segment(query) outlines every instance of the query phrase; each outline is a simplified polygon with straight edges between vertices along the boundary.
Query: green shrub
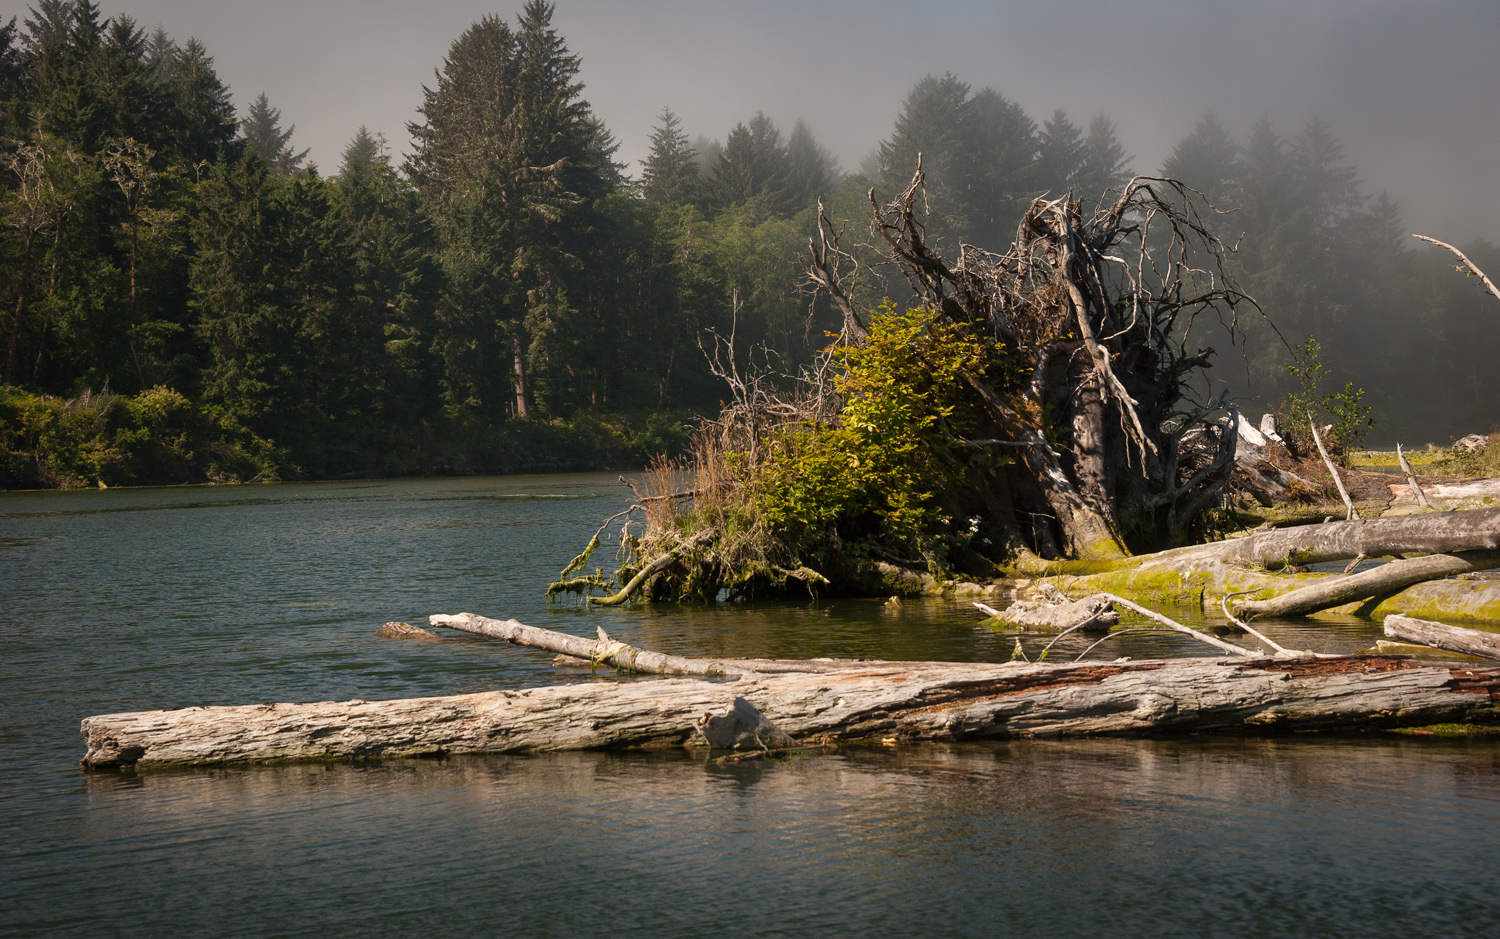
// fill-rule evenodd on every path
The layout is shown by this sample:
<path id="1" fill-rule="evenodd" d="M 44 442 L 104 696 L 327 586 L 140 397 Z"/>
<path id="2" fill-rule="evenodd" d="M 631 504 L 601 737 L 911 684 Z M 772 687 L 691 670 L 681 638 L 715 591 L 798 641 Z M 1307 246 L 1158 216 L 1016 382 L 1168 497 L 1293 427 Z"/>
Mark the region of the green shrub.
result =
<path id="1" fill-rule="evenodd" d="M 0 386 L 0 488 L 71 488 L 139 483 L 222 482 L 274 479 L 289 469 L 286 458 L 271 442 L 258 437 L 215 408 L 195 405 L 175 390 L 159 386 L 128 398 L 109 393 L 88 391 L 69 399 L 32 393 L 13 386 Z"/>

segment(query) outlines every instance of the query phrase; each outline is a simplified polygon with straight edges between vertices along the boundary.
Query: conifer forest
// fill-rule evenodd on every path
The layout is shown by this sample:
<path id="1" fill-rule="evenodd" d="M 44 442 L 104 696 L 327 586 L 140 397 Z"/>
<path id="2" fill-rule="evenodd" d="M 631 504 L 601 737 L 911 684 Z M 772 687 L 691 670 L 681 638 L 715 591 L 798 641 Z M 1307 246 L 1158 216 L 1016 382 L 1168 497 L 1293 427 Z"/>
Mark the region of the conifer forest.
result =
<path id="1" fill-rule="evenodd" d="M 882 259 L 871 208 L 901 197 L 922 165 L 921 240 L 937 255 L 957 256 L 962 245 L 1003 256 L 1036 197 L 1071 192 L 1090 210 L 1117 197 L 1134 175 L 1172 177 L 1195 193 L 1206 231 L 1225 246 L 1225 272 L 1248 299 L 1232 328 L 1185 344 L 1217 350 L 1195 393 L 1203 403 L 1225 390 L 1255 417 L 1316 377 L 1326 398 L 1362 422 L 1345 435 L 1421 445 L 1491 428 L 1500 391 L 1500 337 L 1492 298 L 1453 270 L 1453 255 L 1413 239 L 1394 200 L 1368 188 L 1329 119 L 1285 127 L 1272 112 L 1241 133 L 1205 112 L 1161 166 L 1138 165 L 1108 114 L 1030 113 L 1001 89 L 973 86 L 954 73 L 922 77 L 898 103 L 878 149 L 856 167 L 842 166 L 805 122 L 780 127 L 761 112 L 724 127 L 686 127 L 664 101 L 654 128 L 607 128 L 595 113 L 551 4 L 530 0 L 514 17 L 486 16 L 452 40 L 400 142 L 361 128 L 334 166 L 313 166 L 292 125 L 265 94 L 225 86 L 205 45 L 102 12 L 92 0 L 38 0 L 0 28 L 0 489 L 631 467 L 682 449 L 701 420 L 716 418 L 741 372 L 775 384 L 815 374 L 846 321 L 839 296 L 861 313 L 920 302 L 921 288 Z M 808 279 L 822 240 L 835 234 L 855 273 L 834 296 Z M 650 135 L 649 158 L 632 167 L 619 159 L 616 135 Z M 1500 247 L 1482 240 L 1460 246 L 1481 269 L 1500 271 Z"/>

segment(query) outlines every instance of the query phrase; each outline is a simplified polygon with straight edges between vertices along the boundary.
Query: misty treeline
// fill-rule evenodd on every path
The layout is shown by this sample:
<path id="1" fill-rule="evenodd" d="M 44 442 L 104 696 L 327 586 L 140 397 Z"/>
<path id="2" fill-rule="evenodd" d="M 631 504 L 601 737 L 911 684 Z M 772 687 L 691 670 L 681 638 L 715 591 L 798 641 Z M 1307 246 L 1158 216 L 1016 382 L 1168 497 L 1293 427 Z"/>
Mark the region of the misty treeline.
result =
<path id="1" fill-rule="evenodd" d="M 1138 171 L 1103 114 L 1077 124 L 1060 110 L 1039 121 L 994 89 L 975 91 L 953 76 L 923 78 L 903 102 L 887 139 L 855 172 L 845 172 L 801 121 L 787 131 L 756 113 L 715 139 L 692 134 L 664 109 L 636 178 L 617 159 L 617 142 L 584 99 L 578 60 L 552 25 L 552 5 L 531 0 L 512 22 L 488 16 L 460 35 L 425 90 L 406 158 L 362 128 L 331 171 L 313 166 L 264 93 L 238 113 L 204 46 L 101 14 L 93 0 L 41 0 L 0 32 L 0 486 L 544 469 L 633 461 L 681 444 L 694 414 L 715 414 L 725 391 L 701 350 L 713 330 L 788 376 L 810 363 L 840 316 L 797 289 L 818 200 L 853 233 L 868 231 L 870 187 L 884 198 L 904 187 L 922 153 L 933 243 L 952 250 L 961 241 L 1004 250 L 1027 203 L 1042 192 L 1098 195 Z M 1414 442 L 1489 425 L 1495 393 L 1496 315 L 1436 249 L 1415 250 L 1390 199 L 1367 197 L 1327 123 L 1315 122 L 1286 138 L 1266 119 L 1239 141 L 1207 115 L 1163 166 L 1231 213 L 1216 217 L 1227 242 L 1244 232 L 1237 273 L 1289 339 L 1320 338 L 1332 383 L 1361 383 L 1388 430 Z M 1220 354 L 1216 377 L 1269 402 L 1285 389 L 1290 352 L 1265 325 L 1249 321 L 1244 353 Z M 872 273 L 859 299 L 872 307 L 905 289 Z M 1465 247 L 1480 266 L 1500 269 L 1500 251 L 1484 242 Z"/>

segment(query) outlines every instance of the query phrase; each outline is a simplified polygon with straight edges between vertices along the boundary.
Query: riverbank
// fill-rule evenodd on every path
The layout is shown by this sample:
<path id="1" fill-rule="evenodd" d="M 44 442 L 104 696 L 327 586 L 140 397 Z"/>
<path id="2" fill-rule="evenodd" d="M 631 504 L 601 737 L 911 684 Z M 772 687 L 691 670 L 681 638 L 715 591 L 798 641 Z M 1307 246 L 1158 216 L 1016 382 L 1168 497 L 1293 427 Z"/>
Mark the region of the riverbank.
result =
<path id="1" fill-rule="evenodd" d="M 155 388 L 134 396 L 87 392 L 67 400 L 0 385 L 0 490 L 101 488 L 148 485 L 545 473 L 638 468 L 657 453 L 676 453 L 687 439 L 688 412 L 651 412 L 600 414 L 581 412 L 568 419 L 482 423 L 469 416 L 447 416 L 396 427 L 372 428 L 355 420 L 328 420 L 295 436 L 296 446 L 260 436 L 221 410 L 199 404 L 168 388 Z"/>

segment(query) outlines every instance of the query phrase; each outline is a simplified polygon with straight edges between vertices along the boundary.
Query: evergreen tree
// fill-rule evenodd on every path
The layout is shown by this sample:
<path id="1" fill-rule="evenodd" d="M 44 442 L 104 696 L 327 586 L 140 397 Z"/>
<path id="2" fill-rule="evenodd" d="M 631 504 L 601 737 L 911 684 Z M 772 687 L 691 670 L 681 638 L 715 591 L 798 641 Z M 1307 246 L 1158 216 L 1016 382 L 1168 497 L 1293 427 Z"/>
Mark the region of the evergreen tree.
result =
<path id="1" fill-rule="evenodd" d="M 787 142 L 789 200 L 794 209 L 805 208 L 815 204 L 816 199 L 831 192 L 837 185 L 840 174 L 837 158 L 819 145 L 804 121 L 798 119 Z"/>
<path id="2" fill-rule="evenodd" d="M 198 40 L 192 38 L 180 50 L 172 63 L 168 85 L 177 112 L 174 128 L 175 156 L 188 165 L 215 160 L 220 149 L 227 146 L 234 139 L 237 123 L 229 93 L 213 70 L 213 59 Z"/>
<path id="3" fill-rule="evenodd" d="M 1175 146 L 1173 152 L 1162 165 L 1162 174 L 1179 180 L 1202 193 L 1215 206 L 1222 209 L 1233 207 L 1232 201 L 1237 197 L 1239 149 L 1228 132 L 1211 111 L 1207 112 L 1197 123 L 1193 131 Z"/>
<path id="4" fill-rule="evenodd" d="M 695 163 L 700 181 L 706 184 L 713 182 L 714 172 L 723 151 L 723 145 L 716 139 L 710 139 L 700 133 L 693 141 L 692 148 L 695 154 Z"/>
<path id="5" fill-rule="evenodd" d="M 529 0 L 514 31 L 492 15 L 475 24 L 454 42 L 434 89 L 424 88 L 423 123 L 410 125 L 416 148 L 405 166 L 437 225 L 450 286 L 440 341 L 449 364 L 450 401 L 474 404 L 492 415 L 530 416 L 532 393 L 527 381 L 533 371 L 550 371 L 556 357 L 548 345 L 568 311 L 567 282 L 577 263 L 578 239 L 588 236 L 592 204 L 620 184 L 619 167 L 610 159 L 617 146 L 581 96 L 582 85 L 575 81 L 580 63 L 551 25 L 553 6 L 540 0 Z M 509 365 L 510 407 L 505 408 L 491 374 L 502 363 Z"/>
<path id="6" fill-rule="evenodd" d="M 693 201 L 698 189 L 697 155 L 688 142 L 688 138 L 675 115 L 668 109 L 664 109 L 659 118 L 660 122 L 650 138 L 650 150 L 647 158 L 642 164 L 641 190 L 646 199 L 659 205 L 683 204 Z"/>
<path id="7" fill-rule="evenodd" d="M 1039 143 L 1034 122 L 1020 106 L 989 87 L 970 97 L 968 85 L 949 73 L 940 79 L 930 75 L 918 81 L 906 98 L 890 138 L 881 144 L 882 177 L 889 191 L 905 187 L 921 153 L 930 210 L 930 236 L 939 240 L 964 240 L 995 248 L 1007 242 L 1027 198 L 1035 191 Z"/>
<path id="8" fill-rule="evenodd" d="M 154 81 L 159 85 L 170 84 L 175 68 L 175 63 L 181 50 L 164 28 L 159 26 L 151 35 L 146 52 L 146 64 Z"/>
<path id="9" fill-rule="evenodd" d="M 714 187 L 716 199 L 721 206 L 736 205 L 759 199 L 774 211 L 785 211 L 790 205 L 790 164 L 787 148 L 782 144 L 779 131 L 769 117 L 758 111 L 748 125 L 739 122 L 730 132 L 714 170 Z"/>
<path id="10" fill-rule="evenodd" d="M 366 180 L 379 171 L 390 169 L 388 146 L 383 136 L 379 134 L 371 134 L 365 125 L 361 125 L 356 134 L 342 151 L 339 173 L 340 179 L 345 181 Z"/>
<path id="11" fill-rule="evenodd" d="M 1006 98 L 993 88 L 983 88 L 974 96 L 969 103 L 971 115 L 969 126 L 963 129 L 968 151 L 969 180 L 959 194 L 963 216 L 968 221 L 962 237 L 966 240 L 986 248 L 1000 249 L 1013 238 L 1016 225 L 1035 191 L 1038 146 L 1035 123 L 1018 103 Z"/>
<path id="12" fill-rule="evenodd" d="M 287 145 L 295 129 L 295 124 L 282 131 L 280 125 L 281 111 L 270 106 L 266 95 L 262 92 L 250 105 L 245 118 L 240 125 L 244 141 L 279 175 L 288 176 L 300 174 L 309 149 L 297 152 Z"/>
<path id="13" fill-rule="evenodd" d="M 892 135 L 880 145 L 881 177 L 886 189 L 899 190 L 910 180 L 920 153 L 929 190 L 929 199 L 935 197 L 946 205 L 969 170 L 969 155 L 962 131 L 970 110 L 968 104 L 969 86 L 950 73 L 940 78 L 929 75 L 918 81 L 908 94 L 896 119 Z"/>
<path id="14" fill-rule="evenodd" d="M 1082 145 L 1082 155 L 1077 182 L 1080 197 L 1084 199 L 1086 205 L 1091 205 L 1104 198 L 1107 190 L 1120 190 L 1133 175 L 1129 165 L 1130 158 L 1118 140 L 1114 123 L 1102 113 L 1091 119 L 1088 134 Z"/>
<path id="15" fill-rule="evenodd" d="M 1084 144 L 1082 130 L 1068 118 L 1064 110 L 1056 109 L 1050 119 L 1044 122 L 1038 134 L 1039 169 L 1037 179 L 1038 187 L 1055 199 L 1069 190 L 1077 187 L 1084 160 Z"/>

